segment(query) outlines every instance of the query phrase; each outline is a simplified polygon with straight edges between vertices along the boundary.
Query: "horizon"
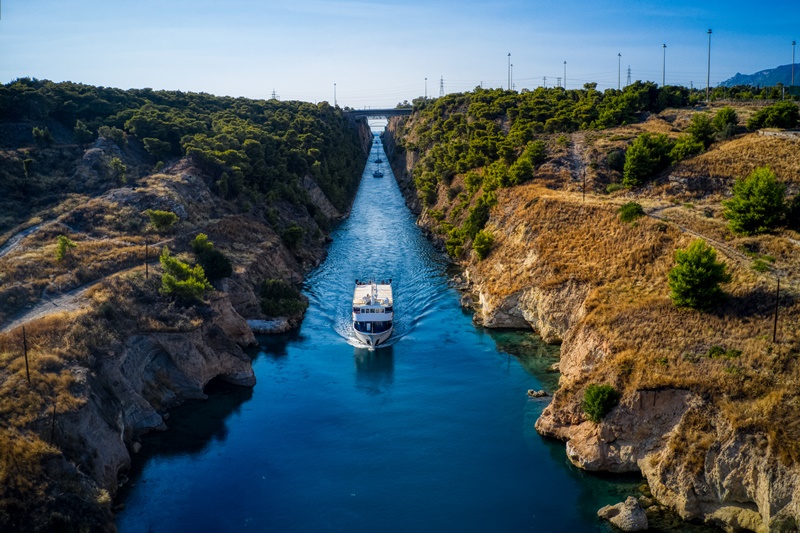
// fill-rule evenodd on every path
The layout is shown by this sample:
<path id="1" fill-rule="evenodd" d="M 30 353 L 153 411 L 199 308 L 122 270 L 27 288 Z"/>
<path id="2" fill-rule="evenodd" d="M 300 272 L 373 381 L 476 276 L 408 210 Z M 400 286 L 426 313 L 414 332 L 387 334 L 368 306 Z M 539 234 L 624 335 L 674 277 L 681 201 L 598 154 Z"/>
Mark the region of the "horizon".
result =
<path id="1" fill-rule="evenodd" d="M 661 86 L 663 68 L 666 85 L 706 87 L 708 52 L 708 28 L 712 29 L 710 83 L 713 87 L 739 73 L 748 74 L 792 64 L 793 16 L 780 17 L 754 9 L 741 2 L 713 2 L 700 6 L 681 0 L 666 8 L 651 0 L 630 4 L 617 0 L 601 6 L 582 0 L 566 0 L 557 6 L 532 4 L 519 0 L 458 3 L 453 0 L 411 0 L 398 4 L 341 0 L 273 1 L 263 5 L 252 0 L 237 0 L 225 4 L 179 0 L 165 5 L 147 0 L 134 6 L 103 3 L 98 0 L 32 0 L 22 5 L 6 5 L 0 20 L 0 78 L 5 83 L 25 77 L 109 87 L 200 92 L 224 96 L 269 99 L 274 92 L 279 99 L 329 103 L 357 109 L 394 106 L 408 99 L 439 96 L 441 78 L 445 94 L 470 91 L 476 87 L 507 88 L 510 62 L 514 91 L 562 85 L 565 64 L 567 89 L 581 88 L 584 83 L 596 83 L 599 90 L 626 86 L 630 66 L 631 80 L 652 81 Z M 378 45 L 370 44 L 378 29 Z"/>

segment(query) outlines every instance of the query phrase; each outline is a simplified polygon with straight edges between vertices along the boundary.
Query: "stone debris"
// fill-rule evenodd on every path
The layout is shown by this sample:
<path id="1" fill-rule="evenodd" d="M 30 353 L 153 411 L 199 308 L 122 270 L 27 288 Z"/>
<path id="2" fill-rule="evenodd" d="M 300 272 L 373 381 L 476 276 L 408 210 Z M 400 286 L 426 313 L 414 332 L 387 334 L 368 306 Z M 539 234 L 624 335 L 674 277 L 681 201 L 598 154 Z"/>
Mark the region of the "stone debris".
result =
<path id="1" fill-rule="evenodd" d="M 544 390 L 538 390 L 530 389 L 527 391 L 527 395 L 532 398 L 536 398 L 547 397 L 550 395 Z"/>

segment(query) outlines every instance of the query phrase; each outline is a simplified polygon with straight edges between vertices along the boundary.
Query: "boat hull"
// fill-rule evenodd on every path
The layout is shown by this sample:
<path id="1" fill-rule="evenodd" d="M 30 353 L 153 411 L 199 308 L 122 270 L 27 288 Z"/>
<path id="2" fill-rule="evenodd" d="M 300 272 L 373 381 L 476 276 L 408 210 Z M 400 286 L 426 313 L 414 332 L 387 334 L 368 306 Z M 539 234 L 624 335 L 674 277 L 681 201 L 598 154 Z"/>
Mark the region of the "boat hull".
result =
<path id="1" fill-rule="evenodd" d="M 377 347 L 385 343 L 391 335 L 393 331 L 393 326 L 386 331 L 378 333 L 368 333 L 359 331 L 354 328 L 353 329 L 355 336 L 359 341 L 367 345 L 371 348 Z"/>

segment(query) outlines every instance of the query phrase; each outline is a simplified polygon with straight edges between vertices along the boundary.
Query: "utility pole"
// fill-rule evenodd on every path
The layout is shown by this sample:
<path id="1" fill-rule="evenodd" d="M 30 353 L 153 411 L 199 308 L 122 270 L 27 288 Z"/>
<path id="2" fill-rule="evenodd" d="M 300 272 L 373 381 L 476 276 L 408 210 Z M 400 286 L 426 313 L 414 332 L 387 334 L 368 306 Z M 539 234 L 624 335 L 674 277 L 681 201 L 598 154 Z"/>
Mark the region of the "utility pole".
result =
<path id="1" fill-rule="evenodd" d="M 567 83 L 566 70 L 567 61 L 565 61 L 563 62 L 564 68 L 564 78 L 563 76 L 564 82 L 564 88 L 566 91 L 567 87 Z"/>
<path id="2" fill-rule="evenodd" d="M 442 97 L 444 96 L 444 85 L 443 76 L 441 76 L 440 79 L 440 85 L 439 96 Z"/>
<path id="3" fill-rule="evenodd" d="M 773 343 L 777 342 L 776 341 L 777 329 L 778 315 L 779 303 L 780 283 L 780 279 L 778 276 L 777 280 L 777 284 L 775 304 L 774 320 L 773 329 Z"/>
<path id="4" fill-rule="evenodd" d="M 338 84 L 334 83 L 334 107 L 337 107 L 337 95 L 336 93 L 337 85 Z"/>
<path id="5" fill-rule="evenodd" d="M 543 84 L 544 88 L 547 88 L 546 81 L 547 83 L 547 77 L 545 76 L 543 76 Z"/>
<path id="6" fill-rule="evenodd" d="M 507 88 L 510 89 L 511 85 L 511 54 L 509 51 L 508 56 L 508 83 Z"/>
<path id="7" fill-rule="evenodd" d="M 562 79 L 561 77 L 557 77 L 557 87 L 561 88 L 561 83 Z"/>
<path id="8" fill-rule="evenodd" d="M 621 88 L 621 53 L 618 53 L 618 92 Z"/>
<path id="9" fill-rule="evenodd" d="M 631 71 L 630 64 L 627 69 L 627 76 L 626 87 L 630 85 L 631 83 Z"/>
<path id="10" fill-rule="evenodd" d="M 791 44 L 792 46 L 792 61 L 791 86 L 794 87 L 794 77 L 795 55 L 795 49 L 796 41 L 793 40 Z"/>
<path id="11" fill-rule="evenodd" d="M 712 29 L 708 29 L 707 34 L 708 32 L 708 55 L 707 78 L 706 102 L 708 102 L 710 98 L 710 63 L 711 43 L 711 39 Z"/>
<path id="12" fill-rule="evenodd" d="M 665 85 L 665 57 L 667 45 L 666 44 L 662 44 L 663 53 L 662 66 L 662 89 Z"/>
<path id="13" fill-rule="evenodd" d="M 424 99 L 427 100 L 427 77 L 424 78 L 425 84 L 424 95 Z"/>

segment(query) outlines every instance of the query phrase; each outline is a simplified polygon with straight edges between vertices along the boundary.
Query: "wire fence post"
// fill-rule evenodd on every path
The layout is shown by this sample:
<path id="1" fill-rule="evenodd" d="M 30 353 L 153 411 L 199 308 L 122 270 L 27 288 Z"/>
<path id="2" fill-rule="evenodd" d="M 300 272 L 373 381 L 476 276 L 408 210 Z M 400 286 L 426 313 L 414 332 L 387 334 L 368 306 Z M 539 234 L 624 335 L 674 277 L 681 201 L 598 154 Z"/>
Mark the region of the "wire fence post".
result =
<path id="1" fill-rule="evenodd" d="M 28 351 L 27 344 L 26 331 L 24 326 L 22 326 L 23 342 L 23 347 L 25 363 L 26 375 L 29 386 L 31 383 L 29 370 Z"/>

